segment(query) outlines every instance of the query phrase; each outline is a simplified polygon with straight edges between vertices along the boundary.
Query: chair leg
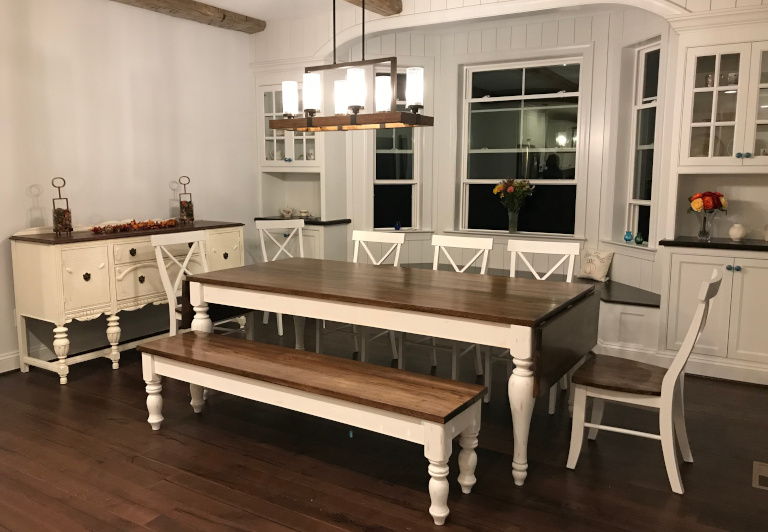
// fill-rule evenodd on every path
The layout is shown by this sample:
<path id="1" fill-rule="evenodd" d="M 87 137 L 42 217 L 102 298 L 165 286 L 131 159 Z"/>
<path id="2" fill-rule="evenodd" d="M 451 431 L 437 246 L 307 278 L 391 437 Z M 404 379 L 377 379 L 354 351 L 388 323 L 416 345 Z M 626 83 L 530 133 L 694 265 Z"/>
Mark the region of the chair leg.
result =
<path id="1" fill-rule="evenodd" d="M 558 385 L 557 383 L 550 387 L 549 398 L 548 413 L 551 415 L 555 414 L 558 395 Z"/>
<path id="2" fill-rule="evenodd" d="M 673 404 L 666 404 L 663 398 L 659 414 L 659 419 L 661 442 L 665 465 L 671 488 L 673 492 L 682 495 L 684 492 L 680 475 L 677 458 L 675 442 L 675 434 L 672 410 Z M 668 402 L 671 403 L 673 399 L 670 397 Z"/>
<path id="3" fill-rule="evenodd" d="M 485 385 L 487 388 L 487 392 L 483 400 L 486 404 L 490 402 L 491 390 L 491 369 L 492 365 L 491 358 L 491 346 L 485 346 L 486 353 L 485 356 L 485 370 L 484 377 Z"/>
<path id="4" fill-rule="evenodd" d="M 432 367 L 436 367 L 437 365 L 437 357 L 436 340 L 433 336 L 431 339 L 432 351 Z"/>
<path id="5" fill-rule="evenodd" d="M 356 325 L 352 325 L 353 336 L 354 346 L 354 353 L 359 355 L 360 351 L 360 347 L 358 339 L 358 332 L 357 327 Z"/>
<path id="6" fill-rule="evenodd" d="M 404 369 L 404 339 L 405 333 L 400 332 L 397 334 L 399 355 L 398 360 L 398 369 Z"/>
<path id="7" fill-rule="evenodd" d="M 569 386 L 570 377 L 569 374 L 565 374 L 560 380 L 558 384 L 559 384 L 559 388 L 562 390 L 568 390 Z"/>
<path id="8" fill-rule="evenodd" d="M 479 376 L 483 375 L 484 372 L 483 365 L 481 349 L 480 345 L 476 344 L 475 347 L 475 367 L 476 375 Z"/>
<path id="9" fill-rule="evenodd" d="M 605 403 L 603 399 L 595 398 L 593 400 L 591 423 L 596 424 L 601 424 L 604 410 L 604 405 Z M 595 428 L 589 428 L 588 439 L 591 440 L 595 440 L 598 434 L 599 429 Z"/>
<path id="10" fill-rule="evenodd" d="M 263 314 L 263 322 L 262 320 L 263 325 L 267 325 L 269 320 L 269 312 L 266 312 L 266 310 Z"/>
<path id="11" fill-rule="evenodd" d="M 322 320 L 317 319 L 315 320 L 316 326 L 315 336 L 316 346 L 316 353 L 321 354 L 322 350 L 322 345 L 321 347 L 322 339 L 322 327 L 323 323 Z"/>
<path id="12" fill-rule="evenodd" d="M 459 346 L 458 342 L 454 341 L 452 343 L 451 354 L 452 358 L 451 365 L 451 380 L 457 380 L 457 369 L 459 354 Z"/>
<path id="13" fill-rule="evenodd" d="M 282 337 L 283 335 L 283 327 L 282 314 L 277 313 L 279 314 L 276 314 L 277 318 L 277 324 L 278 336 Z"/>
<path id="14" fill-rule="evenodd" d="M 361 334 L 361 345 L 359 353 L 360 353 L 360 362 L 367 362 L 367 327 L 360 327 Z"/>
<path id="15" fill-rule="evenodd" d="M 389 331 L 388 334 L 389 336 L 392 353 L 392 357 L 393 359 L 397 359 L 399 358 L 399 354 L 397 346 L 395 331 Z"/>
<path id="16" fill-rule="evenodd" d="M 567 468 L 571 469 L 575 469 L 578 461 L 582 446 L 584 433 L 585 412 L 586 404 L 586 387 L 578 385 L 574 385 L 575 395 L 571 440 L 569 454 L 567 464 Z"/>
<path id="17" fill-rule="evenodd" d="M 683 376 L 681 375 L 676 386 L 675 395 L 673 405 L 673 411 L 674 429 L 684 462 L 692 463 L 693 459 L 687 434 L 684 410 L 683 381 Z"/>

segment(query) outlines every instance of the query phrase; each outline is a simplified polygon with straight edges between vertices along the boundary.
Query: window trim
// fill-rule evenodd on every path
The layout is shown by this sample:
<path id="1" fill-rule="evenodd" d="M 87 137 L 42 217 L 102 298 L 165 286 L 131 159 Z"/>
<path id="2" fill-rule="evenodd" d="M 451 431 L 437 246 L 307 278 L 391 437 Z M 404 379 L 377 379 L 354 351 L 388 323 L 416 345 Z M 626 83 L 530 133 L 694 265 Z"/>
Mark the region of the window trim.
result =
<path id="1" fill-rule="evenodd" d="M 468 233 L 507 234 L 506 230 L 471 229 L 467 227 L 468 221 L 468 188 L 470 184 L 491 185 L 498 183 L 499 179 L 468 179 L 469 108 L 471 103 L 487 101 L 486 99 L 466 97 L 471 94 L 471 73 L 516 68 L 528 68 L 561 64 L 580 64 L 579 92 L 558 93 L 558 97 L 578 97 L 578 118 L 579 138 L 575 151 L 575 178 L 571 180 L 532 180 L 534 185 L 576 186 L 576 198 L 574 228 L 574 234 L 561 233 L 521 232 L 520 235 L 535 238 L 583 239 L 586 207 L 586 195 L 588 155 L 587 151 L 589 132 L 589 108 L 586 95 L 591 94 L 592 65 L 585 55 L 580 54 L 530 59 L 513 59 L 484 64 L 468 64 L 462 65 L 463 80 L 460 97 L 462 124 L 458 146 L 460 151 L 460 166 L 458 174 L 459 200 L 458 231 Z M 500 97 L 492 101 L 531 100 L 552 98 L 551 94 Z"/>

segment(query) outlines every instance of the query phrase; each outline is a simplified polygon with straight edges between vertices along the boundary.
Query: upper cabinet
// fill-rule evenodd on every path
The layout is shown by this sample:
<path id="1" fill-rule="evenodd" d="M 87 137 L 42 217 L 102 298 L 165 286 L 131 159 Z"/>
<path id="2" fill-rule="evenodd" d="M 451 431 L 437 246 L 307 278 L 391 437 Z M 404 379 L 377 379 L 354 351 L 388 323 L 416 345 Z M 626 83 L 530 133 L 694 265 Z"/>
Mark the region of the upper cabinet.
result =
<path id="1" fill-rule="evenodd" d="M 689 48 L 687 54 L 680 166 L 729 166 L 768 165 L 768 42 Z"/>
<path id="2" fill-rule="evenodd" d="M 270 120 L 283 118 L 282 92 L 280 85 L 260 87 L 258 97 L 259 115 L 264 133 L 260 149 L 260 159 L 262 167 L 280 167 L 287 171 L 301 171 L 305 168 L 314 168 L 320 165 L 319 158 L 318 139 L 313 132 L 298 132 L 278 130 L 274 130 L 269 127 Z M 300 110 L 303 110 L 300 90 L 299 95 Z"/>

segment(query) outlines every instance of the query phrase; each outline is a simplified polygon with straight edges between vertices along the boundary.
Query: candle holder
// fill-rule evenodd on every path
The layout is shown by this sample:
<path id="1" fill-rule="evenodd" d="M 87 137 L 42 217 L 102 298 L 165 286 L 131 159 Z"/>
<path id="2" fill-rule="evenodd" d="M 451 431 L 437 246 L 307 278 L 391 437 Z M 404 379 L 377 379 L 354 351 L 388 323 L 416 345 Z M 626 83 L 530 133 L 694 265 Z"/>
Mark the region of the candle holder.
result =
<path id="1" fill-rule="evenodd" d="M 58 238 L 63 233 L 70 236 L 73 230 L 71 212 L 68 202 L 68 198 L 62 197 L 62 193 L 61 189 L 66 185 L 65 179 L 61 177 L 56 177 L 52 179 L 52 186 L 58 189 L 58 198 L 53 198 L 53 230 Z"/>
<path id="2" fill-rule="evenodd" d="M 179 220 L 183 223 L 194 222 L 194 210 L 191 193 L 187 193 L 186 187 L 190 182 L 190 178 L 187 176 L 181 176 L 179 179 L 179 183 L 184 187 L 184 191 L 179 194 L 180 212 Z"/>

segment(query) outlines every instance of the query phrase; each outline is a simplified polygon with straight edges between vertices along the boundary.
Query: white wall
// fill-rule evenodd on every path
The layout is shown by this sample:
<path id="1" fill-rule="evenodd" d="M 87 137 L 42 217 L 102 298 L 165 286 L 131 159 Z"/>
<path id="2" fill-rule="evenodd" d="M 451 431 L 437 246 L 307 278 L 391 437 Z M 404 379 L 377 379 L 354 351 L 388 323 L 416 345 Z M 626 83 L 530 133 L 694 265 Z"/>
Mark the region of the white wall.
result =
<path id="1" fill-rule="evenodd" d="M 247 68 L 252 58 L 247 35 L 175 18 L 105 0 L 0 0 L 0 236 L 0 355 L 16 351 L 9 235 L 25 227 L 51 224 L 52 177 L 65 176 L 74 224 L 92 224 L 114 219 L 168 217 L 173 193 L 168 184 L 183 174 L 191 176 L 197 218 L 247 222 L 254 214 L 255 133 L 253 80 Z M 98 320 L 85 328 L 98 332 L 99 342 L 104 342 L 105 324 Z M 35 184 L 43 194 L 32 197 Z"/>

